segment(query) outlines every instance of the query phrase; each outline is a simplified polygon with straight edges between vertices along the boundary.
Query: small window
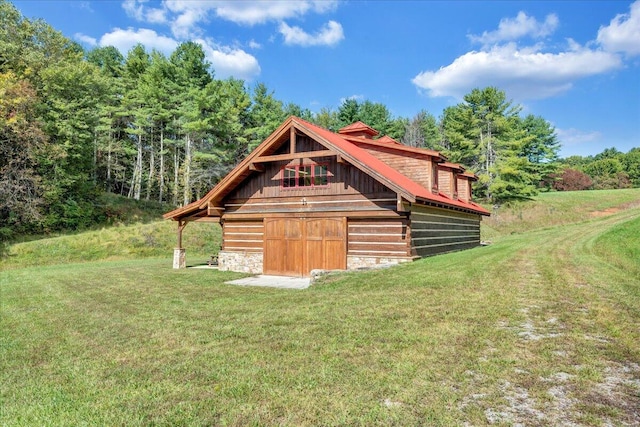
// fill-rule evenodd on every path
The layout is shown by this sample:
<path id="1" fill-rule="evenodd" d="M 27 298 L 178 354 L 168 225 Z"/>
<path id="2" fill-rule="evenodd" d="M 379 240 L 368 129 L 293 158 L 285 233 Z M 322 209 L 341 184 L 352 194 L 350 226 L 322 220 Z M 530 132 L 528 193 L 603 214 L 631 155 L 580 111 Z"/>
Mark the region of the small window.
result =
<path id="1" fill-rule="evenodd" d="M 287 188 L 325 187 L 329 184 L 327 166 L 325 165 L 302 165 L 298 166 L 288 166 L 283 169 L 282 176 L 282 187 Z"/>
<path id="2" fill-rule="evenodd" d="M 316 186 L 324 186 L 328 185 L 328 180 L 327 167 L 323 165 L 318 165 L 314 166 L 314 180 L 313 185 Z"/>
<path id="3" fill-rule="evenodd" d="M 288 167 L 284 168 L 283 173 L 282 186 L 287 188 L 292 187 L 296 187 L 296 168 L 291 168 Z"/>
<path id="4" fill-rule="evenodd" d="M 299 166 L 298 169 L 298 187 L 308 187 L 312 186 L 312 170 L 313 172 L 312 166 Z"/>

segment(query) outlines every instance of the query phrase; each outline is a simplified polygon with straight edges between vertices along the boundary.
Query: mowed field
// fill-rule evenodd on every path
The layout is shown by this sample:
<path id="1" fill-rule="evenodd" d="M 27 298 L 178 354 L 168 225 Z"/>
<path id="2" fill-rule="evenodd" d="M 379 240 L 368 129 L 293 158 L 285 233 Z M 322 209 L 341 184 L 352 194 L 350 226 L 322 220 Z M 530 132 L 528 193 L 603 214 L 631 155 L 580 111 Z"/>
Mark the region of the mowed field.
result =
<path id="1" fill-rule="evenodd" d="M 171 259 L 176 224 L 162 222 L 119 227 L 13 245 L 0 265 L 0 424 L 8 426 L 111 425 L 364 425 L 531 425 L 640 426 L 640 189 L 543 194 L 530 202 L 501 209 L 483 224 L 483 238 L 492 242 L 489 246 L 434 257 L 387 269 L 329 276 L 305 291 L 242 287 L 224 284 L 243 275 L 199 269 L 172 270 Z M 192 223 L 185 230 L 188 264 L 202 262 L 219 244 L 219 229 Z"/>

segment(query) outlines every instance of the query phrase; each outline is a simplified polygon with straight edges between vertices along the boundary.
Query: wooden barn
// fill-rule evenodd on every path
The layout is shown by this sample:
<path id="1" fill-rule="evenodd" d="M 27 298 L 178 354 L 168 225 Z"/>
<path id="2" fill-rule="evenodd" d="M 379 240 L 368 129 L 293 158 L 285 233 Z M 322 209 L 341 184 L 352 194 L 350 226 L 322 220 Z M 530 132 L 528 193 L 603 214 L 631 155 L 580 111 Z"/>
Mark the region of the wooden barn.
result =
<path id="1" fill-rule="evenodd" d="M 479 246 L 481 217 L 490 213 L 472 201 L 471 184 L 477 177 L 459 165 L 451 163 L 436 151 L 405 146 L 388 137 L 374 139 L 379 133 L 360 121 L 348 126 L 335 133 L 296 117 L 290 117 L 200 200 L 167 213 L 163 217 L 175 220 L 178 226 L 178 247 L 174 255 L 174 268 L 184 267 L 184 251 L 182 247 L 182 231 L 189 221 L 216 221 L 222 226 L 223 240 L 218 259 L 220 269 L 261 274 L 308 276 L 313 269 L 352 269 L 384 263 L 400 263 L 435 254 Z"/>

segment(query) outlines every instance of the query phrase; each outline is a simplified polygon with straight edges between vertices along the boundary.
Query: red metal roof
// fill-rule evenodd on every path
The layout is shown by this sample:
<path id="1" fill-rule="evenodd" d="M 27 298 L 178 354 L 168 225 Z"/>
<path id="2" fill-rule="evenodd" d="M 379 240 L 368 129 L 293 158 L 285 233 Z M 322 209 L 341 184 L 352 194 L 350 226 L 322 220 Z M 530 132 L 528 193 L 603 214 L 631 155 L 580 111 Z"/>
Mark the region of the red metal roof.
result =
<path id="1" fill-rule="evenodd" d="M 382 138 L 375 140 L 343 135 L 339 135 L 348 141 L 359 146 L 366 145 L 372 147 L 381 148 L 394 151 L 398 154 L 403 155 L 407 155 L 407 153 L 411 153 L 424 155 L 432 157 L 436 159 L 436 161 L 444 161 L 447 159 L 442 154 L 436 151 L 428 149 L 407 146 L 400 144 L 392 144 L 381 142 L 379 142 Z"/>
<path id="2" fill-rule="evenodd" d="M 435 151 L 382 142 L 335 133 L 299 118 L 291 116 L 269 137 L 215 186 L 210 192 L 198 201 L 164 214 L 165 218 L 179 219 L 193 214 L 199 210 L 206 209 L 207 202 L 217 203 L 229 192 L 230 188 L 235 186 L 245 178 L 252 160 L 266 152 L 277 140 L 274 136 L 293 126 L 298 130 L 316 139 L 320 143 L 337 152 L 357 168 L 361 169 L 403 196 L 411 202 L 420 201 L 472 212 L 484 215 L 490 215 L 489 211 L 474 203 L 450 198 L 440 193 L 434 193 L 411 179 L 362 148 L 363 144 L 387 147 L 405 155 L 416 154 L 421 154 L 430 156 L 437 160 L 446 160 L 441 154 Z M 350 127 L 359 131 L 364 127 L 372 129 L 363 123 L 359 122 L 352 125 L 345 127 L 341 131 Z M 466 172 L 461 176 L 474 177 L 476 176 Z"/>
<path id="3" fill-rule="evenodd" d="M 412 180 L 371 154 L 352 143 L 353 139 L 347 139 L 342 136 L 308 122 L 301 119 L 295 118 L 295 120 L 334 144 L 338 148 L 348 153 L 377 172 L 383 177 L 392 182 L 397 186 L 404 189 L 416 198 L 439 203 L 476 212 L 485 215 L 490 214 L 487 210 L 474 203 L 470 203 L 459 200 L 451 199 L 441 194 L 435 194 L 421 185 Z M 369 143 L 372 141 L 365 141 Z"/>
<path id="4" fill-rule="evenodd" d="M 344 127 L 338 130 L 338 133 L 347 135 L 352 134 L 364 133 L 373 137 L 379 135 L 379 132 L 361 121 L 358 121 L 354 123 Z"/>
<path id="5" fill-rule="evenodd" d="M 448 162 L 443 162 L 445 163 L 441 163 L 437 166 L 446 168 L 455 169 L 461 171 L 465 171 L 465 168 L 459 164 L 452 163 Z"/>
<path id="6" fill-rule="evenodd" d="M 395 144 L 400 145 L 400 142 L 399 142 L 392 138 L 386 135 L 382 137 L 381 137 L 376 140 L 376 142 L 388 144 Z"/>

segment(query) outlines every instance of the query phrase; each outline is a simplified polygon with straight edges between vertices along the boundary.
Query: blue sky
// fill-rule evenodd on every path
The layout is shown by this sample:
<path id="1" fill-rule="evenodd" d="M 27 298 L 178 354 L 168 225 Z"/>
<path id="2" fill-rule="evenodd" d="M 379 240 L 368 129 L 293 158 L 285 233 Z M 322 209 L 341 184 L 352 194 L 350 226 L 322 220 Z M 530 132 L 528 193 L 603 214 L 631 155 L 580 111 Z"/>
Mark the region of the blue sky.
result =
<path id="1" fill-rule="evenodd" d="M 394 116 L 413 117 L 421 108 L 438 117 L 446 106 L 457 104 L 472 88 L 493 85 L 505 90 L 509 99 L 523 106 L 523 113 L 542 116 L 554 125 L 562 143 L 561 156 L 596 154 L 611 146 L 623 151 L 640 146 L 640 1 L 547 1 L 525 2 L 497 1 L 308 1 L 210 1 L 182 0 L 48 1 L 15 1 L 15 5 L 27 18 L 42 18 L 59 31 L 87 47 L 114 45 L 125 54 L 137 41 L 169 54 L 180 41 L 193 40 L 201 43 L 218 79 L 232 76 L 243 79 L 250 85 L 263 81 L 281 101 L 292 102 L 316 112 L 324 107 L 336 109 L 345 98 L 385 103 Z"/>

